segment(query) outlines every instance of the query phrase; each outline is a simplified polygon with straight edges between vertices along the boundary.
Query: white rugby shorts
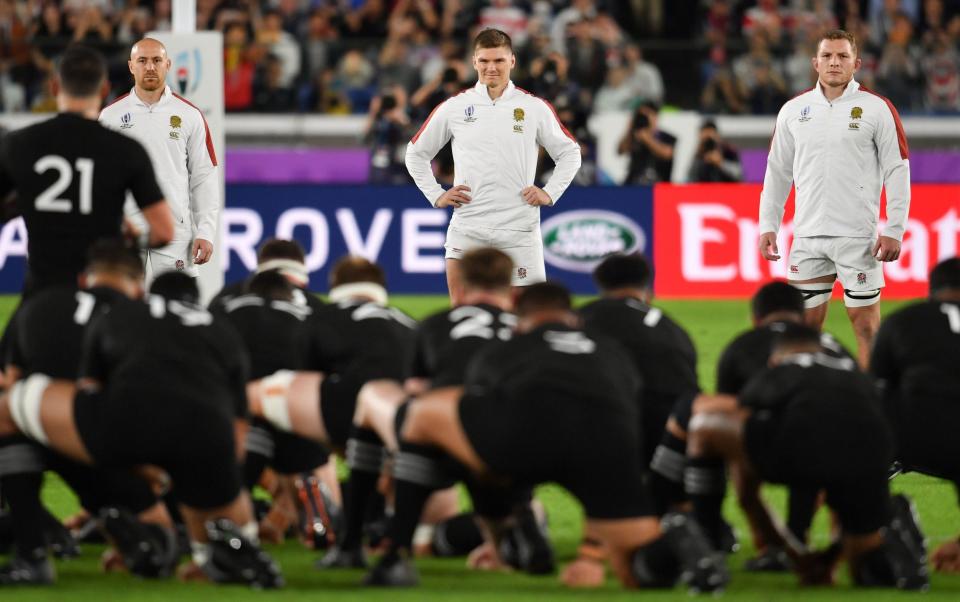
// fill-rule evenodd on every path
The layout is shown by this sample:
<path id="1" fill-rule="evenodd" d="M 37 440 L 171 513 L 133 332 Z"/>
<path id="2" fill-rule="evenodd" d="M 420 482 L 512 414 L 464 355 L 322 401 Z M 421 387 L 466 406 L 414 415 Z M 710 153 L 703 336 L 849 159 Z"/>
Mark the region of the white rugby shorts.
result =
<path id="1" fill-rule="evenodd" d="M 492 247 L 500 250 L 510 256 L 514 265 L 512 280 L 512 286 L 524 286 L 545 281 L 546 277 L 541 231 L 538 223 L 533 231 L 522 231 L 473 227 L 467 228 L 451 225 L 448 228 L 445 244 L 445 259 L 461 259 L 466 251 L 481 247 Z"/>
<path id="2" fill-rule="evenodd" d="M 794 237 L 788 259 L 788 279 L 792 281 L 802 281 L 835 274 L 845 290 L 856 292 L 866 292 L 883 288 L 885 284 L 882 263 L 871 253 L 877 239 L 871 238 L 831 237 Z"/>

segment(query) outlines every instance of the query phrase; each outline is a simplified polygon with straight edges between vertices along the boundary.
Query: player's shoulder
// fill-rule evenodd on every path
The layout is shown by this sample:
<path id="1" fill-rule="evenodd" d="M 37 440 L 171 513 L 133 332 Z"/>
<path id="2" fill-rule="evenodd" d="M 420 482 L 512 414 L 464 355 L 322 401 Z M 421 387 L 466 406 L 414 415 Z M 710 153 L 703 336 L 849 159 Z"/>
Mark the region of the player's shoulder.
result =
<path id="1" fill-rule="evenodd" d="M 116 116 L 121 115 L 129 110 L 129 106 L 133 98 L 130 91 L 117 97 L 110 103 L 103 108 L 100 113 L 100 120 L 102 120 Z"/>
<path id="2" fill-rule="evenodd" d="M 795 114 L 800 117 L 800 111 L 809 105 L 816 99 L 815 92 L 815 88 L 811 87 L 800 92 L 785 102 L 782 106 L 778 114 L 778 118 L 781 119 Z"/>
<path id="3" fill-rule="evenodd" d="M 860 85 L 855 96 L 855 100 L 859 103 L 872 104 L 878 107 L 887 108 L 893 108 L 892 102 L 886 97 L 874 90 L 865 86 Z"/>
<path id="4" fill-rule="evenodd" d="M 170 101 L 171 109 L 177 108 L 183 111 L 186 117 L 202 121 L 204 117 L 202 110 L 195 104 L 186 98 L 172 91 L 170 93 L 171 96 Z"/>
<path id="5" fill-rule="evenodd" d="M 925 300 L 920 302 L 913 303 L 897 310 L 884 318 L 881 329 L 888 331 L 895 331 L 899 333 L 906 333 L 915 332 L 920 335 L 924 334 L 918 328 L 933 320 L 938 320 L 942 317 L 941 302 Z"/>

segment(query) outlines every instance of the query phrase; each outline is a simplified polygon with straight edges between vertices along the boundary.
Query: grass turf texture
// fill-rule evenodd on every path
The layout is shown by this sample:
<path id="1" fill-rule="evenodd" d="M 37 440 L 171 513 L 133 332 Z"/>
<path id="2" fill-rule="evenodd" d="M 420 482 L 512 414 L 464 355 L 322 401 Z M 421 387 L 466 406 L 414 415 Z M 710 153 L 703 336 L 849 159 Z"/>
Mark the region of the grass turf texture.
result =
<path id="1" fill-rule="evenodd" d="M 288 584 L 282 592 L 253 592 L 244 587 L 142 581 L 123 574 L 102 575 L 97 562 L 103 546 L 85 545 L 80 559 L 57 562 L 58 582 L 54 589 L 1 589 L 3 601 L 38 600 L 150 600 L 207 601 L 218 598 L 234 602 L 268 599 L 299 601 L 330 599 L 366 601 L 435 600 L 623 600 L 639 598 L 652 601 L 688 599 L 682 590 L 637 592 L 623 592 L 611 578 L 601 591 L 571 591 L 560 587 L 555 577 L 537 578 L 524 575 L 479 573 L 466 569 L 463 560 L 419 559 L 422 587 L 408 591 L 377 591 L 358 587 L 362 571 L 319 572 L 312 567 L 317 556 L 291 541 L 280 547 L 266 547 L 282 565 Z M 792 575 L 761 575 L 742 572 L 742 563 L 754 550 L 746 538 L 745 521 L 729 495 L 725 514 L 737 527 L 744 548 L 729 560 L 734 579 L 724 596 L 729 599 L 754 601 L 781 600 L 896 600 L 919 595 L 885 590 L 859 590 L 849 587 L 845 569 L 838 573 L 843 584 L 833 589 L 799 589 Z M 688 329 L 698 348 L 701 384 L 712 391 L 718 354 L 734 335 L 749 327 L 747 307 L 743 301 L 660 301 L 656 304 Z M 910 494 L 918 507 L 931 549 L 960 532 L 960 516 L 953 487 L 943 482 L 917 475 L 905 475 L 895 479 L 892 489 Z M 573 558 L 579 540 L 582 514 L 576 502 L 559 487 L 547 485 L 537 492 L 549 511 L 551 533 L 561 562 Z M 44 499 L 57 515 L 67 515 L 77 509 L 75 497 L 51 474 L 44 489 Z M 418 318 L 445 307 L 445 296 L 403 296 L 392 299 L 397 306 Z M 932 591 L 922 595 L 927 600 L 960 600 L 960 576 L 934 575 Z M 826 328 L 853 350 L 853 338 L 841 303 L 833 302 Z M 827 541 L 828 516 L 822 511 L 815 522 L 814 539 L 818 546 Z M 769 486 L 766 497 L 782 517 L 785 504 L 783 489 Z M 5 322 L 16 302 L 16 297 L 0 297 L 0 322 Z M 900 306 L 894 302 L 883 302 L 884 314 Z"/>

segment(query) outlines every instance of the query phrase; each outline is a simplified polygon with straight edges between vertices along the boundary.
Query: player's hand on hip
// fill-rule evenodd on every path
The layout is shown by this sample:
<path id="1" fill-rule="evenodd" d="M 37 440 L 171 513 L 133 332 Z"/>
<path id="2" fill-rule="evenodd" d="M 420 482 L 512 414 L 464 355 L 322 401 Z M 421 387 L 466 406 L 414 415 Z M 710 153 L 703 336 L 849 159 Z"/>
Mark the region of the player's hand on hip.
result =
<path id="1" fill-rule="evenodd" d="M 212 255 L 213 250 L 213 246 L 211 242 L 204 239 L 198 238 L 194 240 L 192 247 L 191 254 L 194 264 L 199 265 L 203 264 L 209 261 Z"/>
<path id="2" fill-rule="evenodd" d="M 434 205 L 438 208 L 452 206 L 458 208 L 464 204 L 468 204 L 472 200 L 468 193 L 472 189 L 465 185 L 457 185 L 444 192 Z"/>
<path id="3" fill-rule="evenodd" d="M 872 251 L 873 256 L 878 260 L 884 262 L 890 262 L 895 261 L 899 258 L 901 249 L 901 242 L 893 238 L 880 235 Z"/>
<path id="4" fill-rule="evenodd" d="M 758 244 L 760 252 L 764 259 L 771 261 L 776 261 L 781 258 L 777 244 L 776 233 L 772 232 L 765 232 L 760 235 Z"/>
<path id="5" fill-rule="evenodd" d="M 548 194 L 540 188 L 536 186 L 529 186 L 521 190 L 521 192 L 524 202 L 532 206 L 549 206 L 554 203 Z"/>

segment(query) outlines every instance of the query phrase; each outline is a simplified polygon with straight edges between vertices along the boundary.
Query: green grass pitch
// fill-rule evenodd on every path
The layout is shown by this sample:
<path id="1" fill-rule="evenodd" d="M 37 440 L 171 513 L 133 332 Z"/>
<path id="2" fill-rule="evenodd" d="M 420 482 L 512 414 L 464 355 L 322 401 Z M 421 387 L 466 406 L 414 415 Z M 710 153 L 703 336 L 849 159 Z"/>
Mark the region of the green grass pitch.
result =
<path id="1" fill-rule="evenodd" d="M 312 567 L 316 555 L 303 549 L 299 544 L 292 542 L 268 549 L 281 563 L 289 585 L 282 591 L 268 593 L 252 591 L 240 586 L 221 587 L 205 584 L 142 581 L 123 574 L 102 575 L 98 568 L 101 546 L 84 546 L 82 558 L 57 563 L 58 583 L 54 588 L 0 590 L 2 601 L 53 600 L 88 601 L 193 601 L 228 600 L 235 602 L 266 599 L 292 601 L 339 600 L 349 601 L 462 600 L 535 601 L 558 600 L 683 600 L 689 597 L 681 589 L 641 593 L 621 591 L 609 577 L 606 587 L 597 591 L 569 591 L 559 586 L 555 577 L 536 578 L 523 575 L 482 573 L 466 570 L 463 560 L 419 560 L 423 586 L 411 591 L 372 591 L 358 586 L 362 571 L 319 572 Z M 701 383 L 708 390 L 713 390 L 715 363 L 721 350 L 734 335 L 749 326 L 745 301 L 657 301 L 658 305 L 688 329 L 698 348 Z M 722 597 L 740 601 L 896 600 L 922 596 L 892 591 L 867 591 L 850 588 L 844 571 L 840 571 L 843 584 L 833 589 L 800 589 L 790 575 L 755 575 L 742 572 L 742 563 L 752 552 L 750 542 L 742 537 L 743 550 L 729 559 L 734 581 Z M 931 478 L 908 474 L 895 479 L 893 489 L 911 494 L 917 505 L 931 548 L 960 532 L 960 514 L 952 486 Z M 549 511 L 551 533 L 562 561 L 575 555 L 582 515 L 576 503 L 556 486 L 544 486 L 537 492 Z M 445 296 L 407 296 L 394 298 L 394 304 L 420 318 L 447 305 Z M 76 500 L 54 477 L 48 477 L 43 497 L 59 516 L 76 510 Z M 932 591 L 921 595 L 928 600 L 960 600 L 960 577 L 934 575 Z M 841 304 L 833 303 L 826 328 L 852 349 L 854 341 Z M 828 518 L 822 511 L 817 517 L 814 538 L 819 545 L 827 540 Z M 745 522 L 728 496 L 726 513 L 744 537 Z M 782 516 L 785 495 L 777 488 L 768 488 L 767 497 Z M 16 297 L 0 297 L 0 322 L 5 322 L 16 301 Z M 899 305 L 894 302 L 883 302 L 883 310 L 888 313 Z"/>

